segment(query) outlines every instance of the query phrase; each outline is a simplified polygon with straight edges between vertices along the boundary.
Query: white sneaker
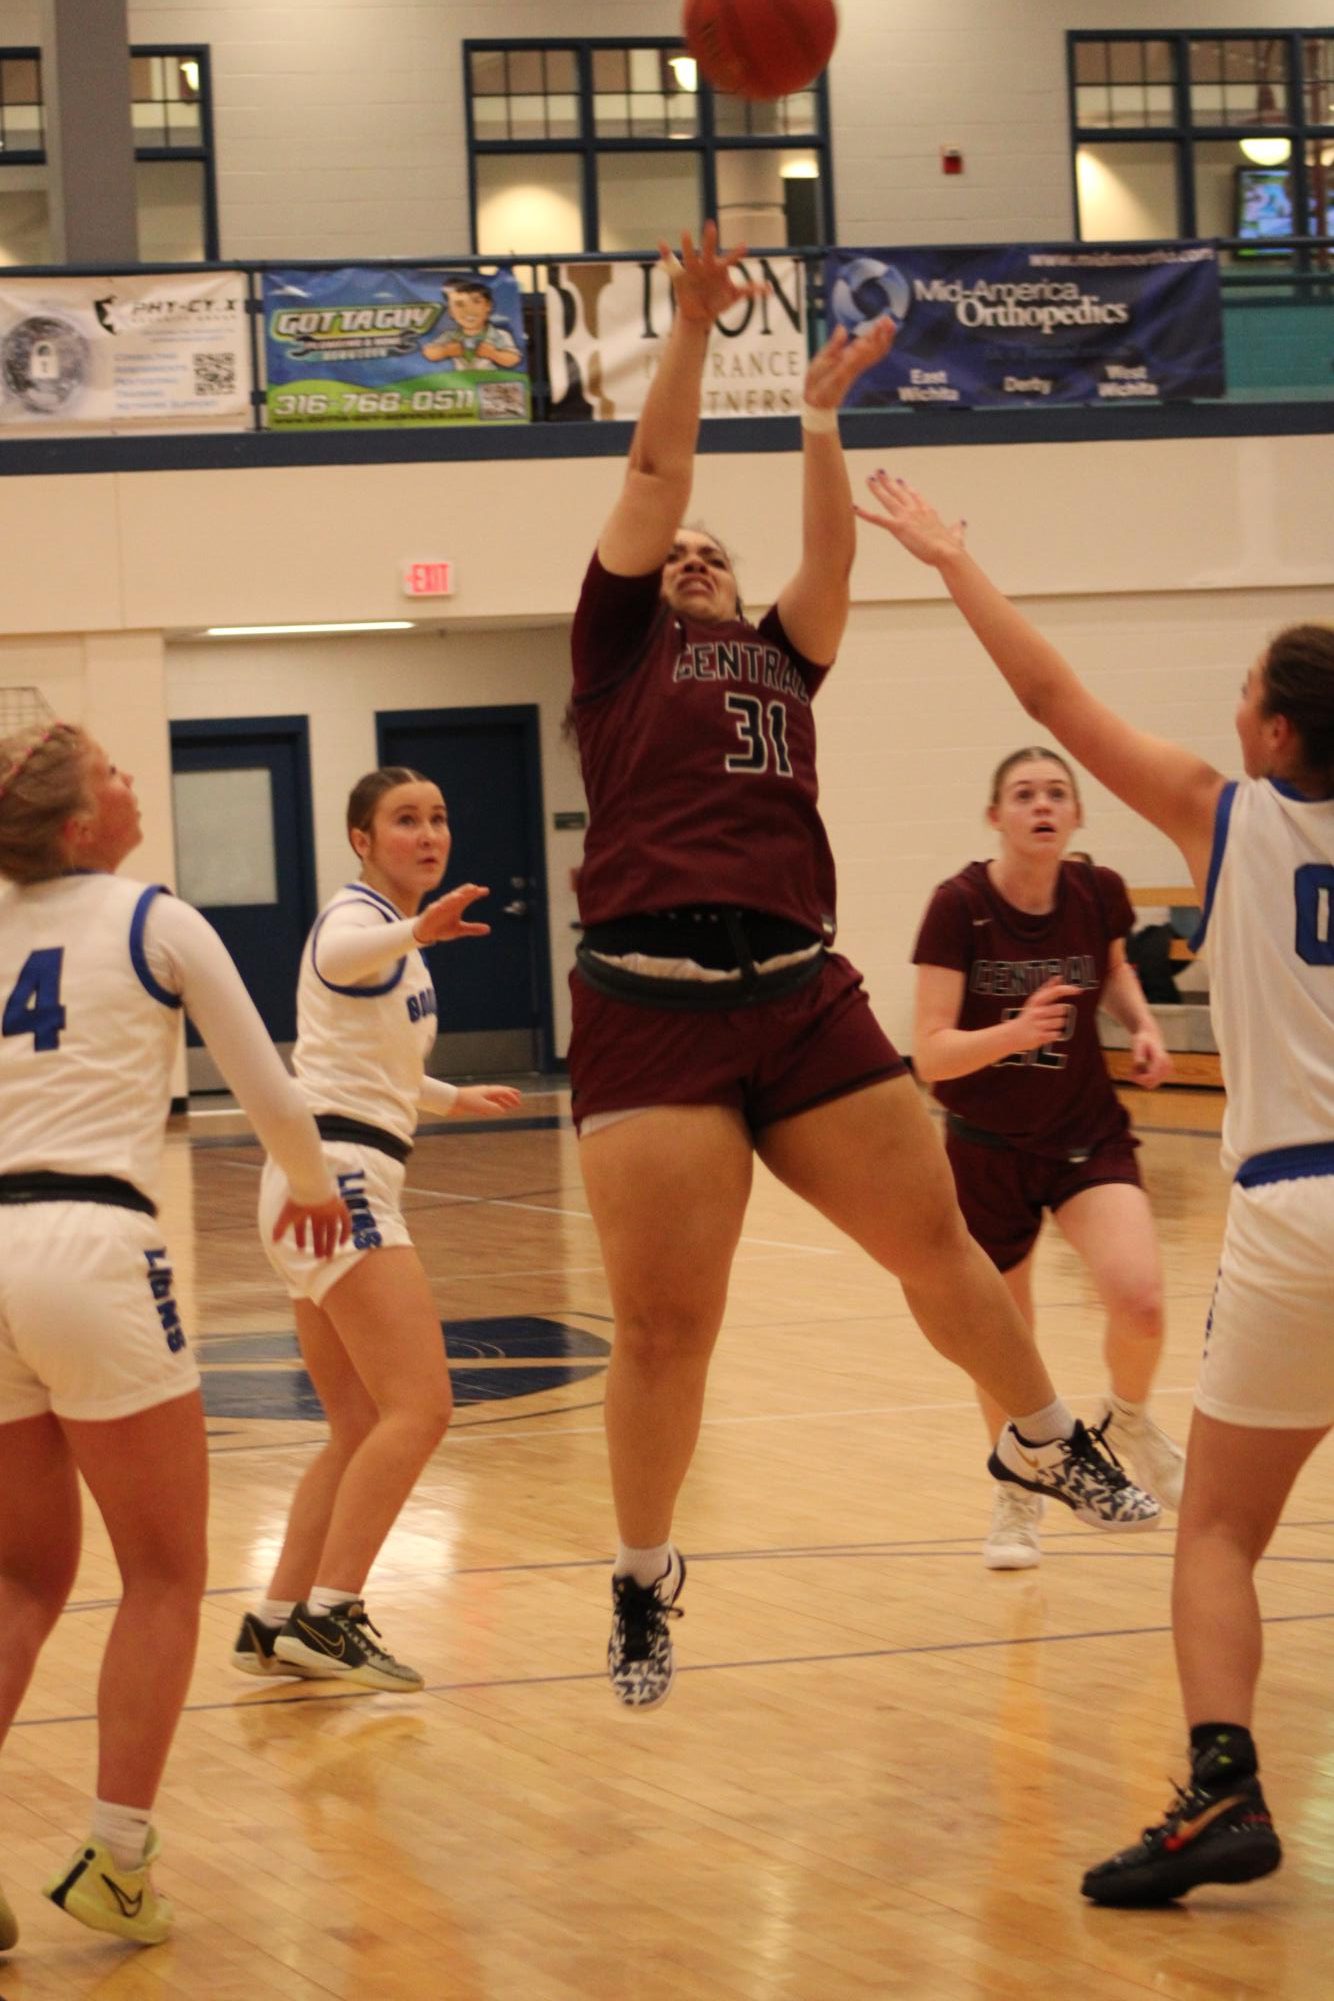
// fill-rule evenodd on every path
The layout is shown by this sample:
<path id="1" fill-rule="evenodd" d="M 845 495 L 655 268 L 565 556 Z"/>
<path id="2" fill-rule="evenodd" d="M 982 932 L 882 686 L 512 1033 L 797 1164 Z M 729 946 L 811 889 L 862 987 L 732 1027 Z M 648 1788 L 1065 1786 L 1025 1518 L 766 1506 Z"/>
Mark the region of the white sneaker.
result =
<path id="1" fill-rule="evenodd" d="M 1017 1486 L 998 1483 L 995 1492 L 991 1525 L 982 1550 L 984 1564 L 991 1570 L 1017 1570 L 1036 1566 L 1041 1558 L 1039 1528 L 1045 1505 L 1042 1497 Z"/>
<path id="2" fill-rule="evenodd" d="M 1081 1521 L 1105 1530 L 1153 1529 L 1161 1513 L 1158 1502 L 1131 1482 L 1098 1436 L 1077 1419 L 1071 1438 L 1038 1443 L 1022 1439 L 1012 1422 L 1004 1425 L 987 1465 L 995 1479 L 1063 1502 Z"/>
<path id="3" fill-rule="evenodd" d="M 1117 1410 L 1108 1399 L 1101 1417 L 1093 1428 L 1096 1434 L 1105 1440 L 1118 1458 L 1128 1461 L 1136 1481 L 1165 1507 L 1175 1512 L 1179 1509 L 1184 1478 L 1185 1452 L 1145 1414 L 1130 1419 Z"/>

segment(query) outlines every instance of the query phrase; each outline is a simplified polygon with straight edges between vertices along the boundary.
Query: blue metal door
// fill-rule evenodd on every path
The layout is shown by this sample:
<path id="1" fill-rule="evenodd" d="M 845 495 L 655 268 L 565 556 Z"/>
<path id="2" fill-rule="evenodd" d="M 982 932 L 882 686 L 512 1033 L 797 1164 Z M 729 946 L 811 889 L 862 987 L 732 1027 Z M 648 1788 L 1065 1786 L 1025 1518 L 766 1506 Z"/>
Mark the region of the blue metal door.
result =
<path id="1" fill-rule="evenodd" d="M 417 768 L 441 787 L 449 812 L 454 845 L 443 890 L 470 881 L 485 885 L 491 894 L 472 913 L 492 927 L 488 938 L 453 941 L 426 954 L 438 994 L 440 1035 L 432 1067 L 445 1075 L 541 1069 L 551 1062 L 551 992 L 538 714 L 535 704 L 493 707 L 386 712 L 376 715 L 380 763 Z"/>
<path id="2" fill-rule="evenodd" d="M 202 910 L 227 945 L 273 1040 L 282 1047 L 294 1042 L 296 985 L 303 943 L 315 915 L 315 881 L 307 722 L 305 716 L 174 722 L 170 727 L 179 890 Z M 191 1090 L 221 1089 L 222 1082 L 191 1025 L 188 1033 Z"/>

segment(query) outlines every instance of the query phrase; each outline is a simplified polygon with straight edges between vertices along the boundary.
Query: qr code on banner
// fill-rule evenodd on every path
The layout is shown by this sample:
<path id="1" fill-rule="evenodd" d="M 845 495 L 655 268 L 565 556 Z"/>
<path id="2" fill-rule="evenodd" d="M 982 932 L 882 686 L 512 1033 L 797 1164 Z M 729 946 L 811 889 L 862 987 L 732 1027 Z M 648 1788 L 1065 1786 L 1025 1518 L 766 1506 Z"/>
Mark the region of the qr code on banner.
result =
<path id="1" fill-rule="evenodd" d="M 193 356 L 194 393 L 197 397 L 233 395 L 236 388 L 236 356 L 230 352 L 198 353 Z"/>
<path id="2" fill-rule="evenodd" d="M 525 384 L 517 383 L 480 383 L 477 388 L 478 410 L 480 418 L 524 418 L 527 413 Z"/>

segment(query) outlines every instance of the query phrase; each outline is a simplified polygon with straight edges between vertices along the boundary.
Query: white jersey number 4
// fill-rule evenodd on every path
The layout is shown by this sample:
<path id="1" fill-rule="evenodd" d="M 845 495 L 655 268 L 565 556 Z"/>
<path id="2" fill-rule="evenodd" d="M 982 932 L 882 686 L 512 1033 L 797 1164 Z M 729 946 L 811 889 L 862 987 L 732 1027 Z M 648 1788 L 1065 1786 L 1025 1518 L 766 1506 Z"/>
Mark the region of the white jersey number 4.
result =
<path id="1" fill-rule="evenodd" d="M 58 1049 L 61 1032 L 66 1026 L 66 1011 L 59 998 L 64 952 L 63 947 L 51 947 L 31 951 L 5 1004 L 0 1024 L 4 1037 L 32 1035 L 36 1052 Z"/>

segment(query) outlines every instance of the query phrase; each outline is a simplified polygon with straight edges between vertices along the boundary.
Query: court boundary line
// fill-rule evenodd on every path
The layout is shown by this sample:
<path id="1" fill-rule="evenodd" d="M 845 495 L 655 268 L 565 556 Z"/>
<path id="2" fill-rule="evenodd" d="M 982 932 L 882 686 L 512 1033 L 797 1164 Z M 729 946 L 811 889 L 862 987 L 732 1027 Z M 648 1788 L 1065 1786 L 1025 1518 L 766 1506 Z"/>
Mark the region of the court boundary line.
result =
<path id="1" fill-rule="evenodd" d="M 723 1673 L 780 1667 L 818 1666 L 934 1655 L 955 1655 L 1013 1647 L 1032 1647 L 1100 1640 L 1170 1635 L 1170 1622 L 1143 1626 L 1023 1636 L 916 1643 L 902 1646 L 682 1664 L 676 1668 L 677 1676 Z M 606 1682 L 605 1668 L 574 1673 L 426 1684 L 417 1694 L 435 1696 Z M 300 1692 L 186 1704 L 182 1715 L 194 1715 L 328 1701 L 371 1698 L 381 1691 L 335 1684 L 323 1695 Z M 37 1728 L 97 1723 L 96 1713 L 16 1720 L 12 1728 Z M 1264 1627 L 1334 1621 L 1334 1610 L 1315 1612 L 1271 1615 L 1261 1620 Z M 395 1695 L 395 1705 L 403 1703 L 403 1696 Z"/>

